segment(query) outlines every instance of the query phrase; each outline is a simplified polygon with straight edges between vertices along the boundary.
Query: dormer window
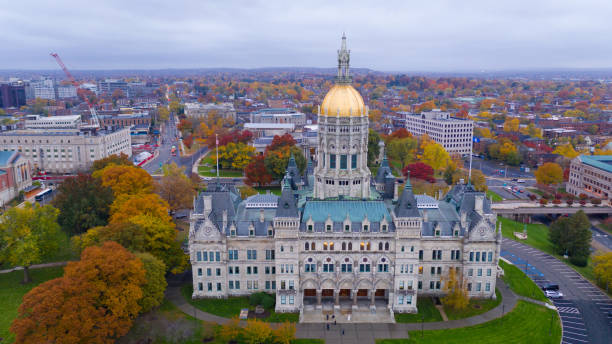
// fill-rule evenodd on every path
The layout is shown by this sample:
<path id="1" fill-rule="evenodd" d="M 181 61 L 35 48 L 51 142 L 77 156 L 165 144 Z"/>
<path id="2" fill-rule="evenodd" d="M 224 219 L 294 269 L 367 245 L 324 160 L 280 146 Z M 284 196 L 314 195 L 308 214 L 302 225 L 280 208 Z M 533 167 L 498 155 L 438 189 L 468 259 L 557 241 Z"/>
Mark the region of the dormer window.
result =
<path id="1" fill-rule="evenodd" d="M 345 232 L 350 232 L 350 225 L 345 225 Z"/>
<path id="2" fill-rule="evenodd" d="M 273 230 L 272 229 L 268 229 L 268 236 L 271 237 L 274 235 L 273 232 Z"/>
<path id="3" fill-rule="evenodd" d="M 368 232 L 369 230 L 369 229 L 368 225 L 363 225 L 363 230 L 364 232 Z"/>
<path id="4" fill-rule="evenodd" d="M 235 237 L 236 235 L 236 231 L 235 229 L 231 229 L 230 231 L 230 235 L 231 237 Z"/>
<path id="5" fill-rule="evenodd" d="M 326 230 L 327 232 L 331 232 L 332 228 L 332 226 L 330 225 L 326 225 Z"/>
<path id="6" fill-rule="evenodd" d="M 436 230 L 435 232 L 435 236 L 438 236 L 436 237 L 440 236 L 440 230 Z"/>
<path id="7" fill-rule="evenodd" d="M 387 225 L 382 225 L 382 232 L 387 232 Z"/>
<path id="8" fill-rule="evenodd" d="M 255 234 L 255 233 L 254 229 L 249 229 L 249 236 L 253 237 Z"/>
<path id="9" fill-rule="evenodd" d="M 310 224 L 308 226 L 308 232 L 312 232 L 313 230 L 313 226 L 314 225 Z"/>
<path id="10" fill-rule="evenodd" d="M 459 231 L 457 230 L 454 231 L 454 236 L 457 237 L 459 236 Z"/>

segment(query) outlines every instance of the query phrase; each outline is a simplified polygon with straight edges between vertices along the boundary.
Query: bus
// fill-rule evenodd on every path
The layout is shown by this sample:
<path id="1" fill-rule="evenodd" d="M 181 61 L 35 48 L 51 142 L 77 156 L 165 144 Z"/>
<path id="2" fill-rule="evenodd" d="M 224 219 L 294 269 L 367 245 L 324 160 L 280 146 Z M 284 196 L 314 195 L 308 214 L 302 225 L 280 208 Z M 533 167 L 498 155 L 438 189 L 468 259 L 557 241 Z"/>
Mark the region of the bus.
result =
<path id="1" fill-rule="evenodd" d="M 52 189 L 48 188 L 40 192 L 35 196 L 35 201 L 39 202 L 43 201 L 46 196 L 51 194 L 52 193 Z"/>

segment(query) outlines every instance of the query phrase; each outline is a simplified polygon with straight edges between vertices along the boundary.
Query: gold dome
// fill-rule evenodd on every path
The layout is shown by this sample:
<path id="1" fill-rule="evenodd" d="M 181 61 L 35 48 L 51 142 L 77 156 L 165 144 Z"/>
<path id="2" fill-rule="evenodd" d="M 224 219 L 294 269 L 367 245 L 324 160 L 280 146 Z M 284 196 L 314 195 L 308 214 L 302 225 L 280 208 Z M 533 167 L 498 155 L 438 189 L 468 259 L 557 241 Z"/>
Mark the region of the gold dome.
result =
<path id="1" fill-rule="evenodd" d="M 321 116 L 337 117 L 335 116 L 344 117 L 358 117 L 365 116 L 366 108 L 363 99 L 357 90 L 349 84 L 336 84 L 327 93 L 321 105 Z"/>

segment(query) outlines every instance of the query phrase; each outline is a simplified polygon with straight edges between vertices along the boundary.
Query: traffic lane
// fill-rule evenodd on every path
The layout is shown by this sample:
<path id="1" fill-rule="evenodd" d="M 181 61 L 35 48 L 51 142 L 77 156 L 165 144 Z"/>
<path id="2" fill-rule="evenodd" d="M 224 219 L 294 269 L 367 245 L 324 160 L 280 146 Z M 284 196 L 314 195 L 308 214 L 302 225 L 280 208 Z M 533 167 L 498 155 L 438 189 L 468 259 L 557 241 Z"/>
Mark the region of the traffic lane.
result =
<path id="1" fill-rule="evenodd" d="M 612 250 L 612 239 L 609 234 L 603 231 L 596 227 L 592 226 L 591 225 L 591 230 L 593 234 L 593 239 L 605 246 L 609 249 Z"/>
<path id="2" fill-rule="evenodd" d="M 609 325 L 610 322 L 602 307 L 609 305 L 612 310 L 612 300 L 601 292 L 598 288 L 583 278 L 574 270 L 562 262 L 546 253 L 509 239 L 503 238 L 502 245 L 503 250 L 510 252 L 524 259 L 537 268 L 547 278 L 536 282 L 541 284 L 548 282 L 556 283 L 560 286 L 560 290 L 564 295 L 564 300 L 573 301 L 584 319 L 588 334 L 588 342 L 599 343 L 607 343 L 612 336 L 612 329 Z"/>

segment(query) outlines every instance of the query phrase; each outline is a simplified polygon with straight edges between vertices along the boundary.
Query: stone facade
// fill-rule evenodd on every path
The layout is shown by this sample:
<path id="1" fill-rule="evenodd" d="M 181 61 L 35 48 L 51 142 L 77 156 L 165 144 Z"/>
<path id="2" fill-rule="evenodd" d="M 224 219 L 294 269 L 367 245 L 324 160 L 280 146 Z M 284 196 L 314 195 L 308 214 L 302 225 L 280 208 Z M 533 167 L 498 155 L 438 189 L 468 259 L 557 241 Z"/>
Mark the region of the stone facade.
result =
<path id="1" fill-rule="evenodd" d="M 406 114 L 405 125 L 407 130 L 413 134 L 418 136 L 426 134 L 436 142 L 442 145 L 449 154 L 469 154 L 471 149 L 474 123 L 472 120 L 451 117 L 450 113 L 437 110 L 425 112 L 419 114 Z"/>
<path id="2" fill-rule="evenodd" d="M 583 193 L 591 197 L 606 199 L 612 199 L 612 156 L 589 156 L 581 155 L 572 160 L 570 166 L 569 180 L 566 186 L 568 192 L 576 196 L 578 196 Z"/>
<path id="3" fill-rule="evenodd" d="M 254 195 L 242 201 L 233 187 L 213 183 L 196 198 L 190 218 L 189 248 L 193 274 L 193 297 L 226 297 L 262 291 L 276 294 L 276 312 L 297 312 L 320 309 L 324 306 L 374 309 L 382 307 L 385 312 L 417 312 L 417 295 L 445 295 L 444 279 L 453 268 L 471 297 L 494 298 L 496 273 L 501 241 L 501 229 L 496 228 L 496 218 L 484 193 L 476 192 L 471 185 L 457 185 L 440 201 L 425 195 L 414 195 L 408 178 L 401 191 L 385 158 L 374 179 L 367 167 L 367 107 L 353 97 L 351 101 L 326 97 L 319 113 L 319 145 L 314 166 L 310 163 L 302 175 L 291 158 L 280 195 Z M 353 94 L 344 87 L 351 82 L 348 73 L 348 54 L 344 40 L 339 55 L 338 83 L 343 89 L 333 91 L 337 94 Z"/>

